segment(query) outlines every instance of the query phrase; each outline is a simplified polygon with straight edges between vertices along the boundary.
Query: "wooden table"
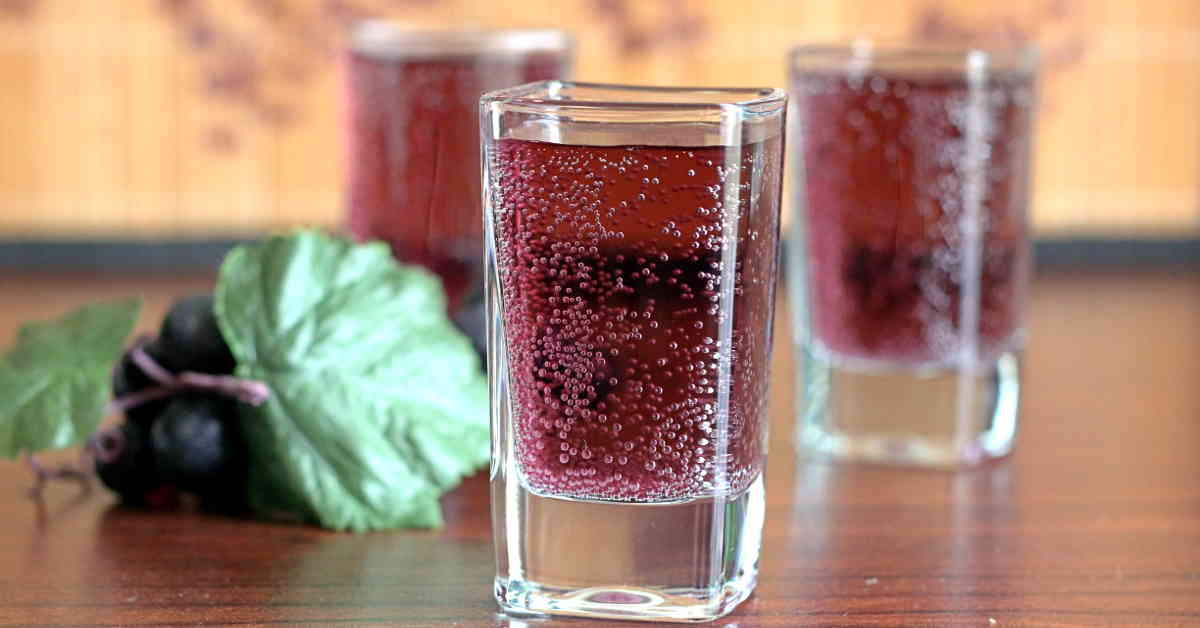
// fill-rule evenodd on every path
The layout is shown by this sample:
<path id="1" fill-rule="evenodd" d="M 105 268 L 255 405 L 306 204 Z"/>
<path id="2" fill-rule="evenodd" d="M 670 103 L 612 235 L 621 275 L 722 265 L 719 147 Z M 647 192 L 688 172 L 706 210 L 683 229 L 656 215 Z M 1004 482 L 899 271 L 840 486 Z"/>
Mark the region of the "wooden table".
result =
<path id="1" fill-rule="evenodd" d="M 1019 626 L 1200 624 L 1200 276 L 1177 274 L 1081 274 L 1038 277 L 1032 309 L 1032 340 L 1027 354 L 1021 434 L 1012 458 L 961 474 L 796 462 L 791 449 L 792 362 L 785 328 L 777 337 L 765 551 L 758 591 L 722 626 Z M 443 501 L 449 524 L 443 530 L 350 535 L 301 527 L 232 520 L 190 512 L 148 513 L 117 508 L 102 488 L 81 497 L 73 484 L 54 485 L 41 506 L 24 496 L 31 477 L 18 463 L 2 462 L 0 470 L 0 624 L 137 625 L 380 623 L 407 626 L 553 626 L 580 622 L 509 621 L 497 614 L 490 593 L 493 570 L 485 477 L 473 477 Z M 149 301 L 144 321 L 159 317 L 171 297 L 203 288 L 209 279 L 0 276 L 0 337 L 6 342 L 21 319 L 53 315 L 93 297 L 143 292 Z"/>

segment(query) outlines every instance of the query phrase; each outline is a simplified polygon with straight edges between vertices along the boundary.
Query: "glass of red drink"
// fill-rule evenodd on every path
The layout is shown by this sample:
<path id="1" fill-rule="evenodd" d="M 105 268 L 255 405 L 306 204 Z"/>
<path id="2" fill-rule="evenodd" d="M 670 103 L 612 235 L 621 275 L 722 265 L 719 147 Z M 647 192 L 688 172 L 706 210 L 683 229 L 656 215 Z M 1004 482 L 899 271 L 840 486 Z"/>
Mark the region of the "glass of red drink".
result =
<path id="1" fill-rule="evenodd" d="M 478 99 L 483 92 L 538 80 L 567 77 L 573 45 L 566 33 L 555 30 L 407 30 L 387 21 L 366 21 L 353 28 L 345 58 L 348 226 L 355 238 L 386 240 L 399 260 L 423 265 L 442 279 L 451 309 L 458 306 L 467 296 L 482 289 L 483 238 L 480 210 Z"/>
<path id="2" fill-rule="evenodd" d="M 791 170 L 796 216 L 789 266 L 799 364 L 799 446 L 806 453 L 843 458 L 937 466 L 967 464 L 1009 453 L 1016 433 L 1019 381 L 1017 356 L 1023 341 L 1023 321 L 1030 264 L 1026 217 L 1037 56 L 1031 47 L 1006 51 L 857 44 L 846 46 L 801 46 L 790 54 L 793 134 Z"/>
<path id="3" fill-rule="evenodd" d="M 635 619 L 705 620 L 724 615 L 748 595 L 755 583 L 763 514 L 763 469 L 767 432 L 767 390 L 777 265 L 785 93 L 771 89 L 668 89 L 549 81 L 490 93 L 482 99 L 490 364 L 493 422 L 493 515 L 498 564 L 496 595 L 505 611 Z"/>

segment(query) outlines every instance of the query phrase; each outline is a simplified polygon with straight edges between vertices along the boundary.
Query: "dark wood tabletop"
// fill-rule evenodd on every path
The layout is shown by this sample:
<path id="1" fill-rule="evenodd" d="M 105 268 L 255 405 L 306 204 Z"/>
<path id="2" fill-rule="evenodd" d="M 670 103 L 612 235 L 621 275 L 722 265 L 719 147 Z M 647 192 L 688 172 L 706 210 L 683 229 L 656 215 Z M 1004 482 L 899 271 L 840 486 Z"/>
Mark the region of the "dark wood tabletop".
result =
<path id="1" fill-rule="evenodd" d="M 793 360 L 783 311 L 775 354 L 765 550 L 757 592 L 719 626 L 991 626 L 1200 625 L 1200 276 L 1176 273 L 1042 275 L 1036 279 L 1025 363 L 1020 435 L 1011 458 L 957 473 L 797 462 L 792 449 Z M 381 624 L 407 626 L 512 626 L 599 625 L 603 622 L 505 620 L 490 597 L 493 572 L 486 477 L 474 476 L 444 499 L 447 525 L 439 530 L 353 535 L 303 527 L 230 519 L 191 511 L 151 512 L 124 509 L 98 484 L 87 494 L 68 482 L 50 486 L 40 504 L 24 494 L 32 478 L 21 463 L 1 461 L 0 471 L 0 625 Z M 142 292 L 147 298 L 144 326 L 160 316 L 172 297 L 205 288 L 211 279 L 0 274 L 0 344 L 7 344 L 20 320 L 52 316 L 92 298 Z"/>

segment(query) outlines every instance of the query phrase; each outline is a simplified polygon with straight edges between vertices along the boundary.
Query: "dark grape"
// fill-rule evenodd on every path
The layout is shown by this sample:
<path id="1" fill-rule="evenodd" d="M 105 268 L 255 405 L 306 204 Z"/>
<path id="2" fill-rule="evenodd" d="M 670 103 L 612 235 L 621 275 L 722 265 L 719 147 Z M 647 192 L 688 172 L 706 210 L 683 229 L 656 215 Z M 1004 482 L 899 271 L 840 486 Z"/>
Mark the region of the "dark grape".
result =
<path id="1" fill-rule="evenodd" d="M 143 372 L 141 368 L 133 361 L 131 354 L 126 353 L 114 368 L 112 380 L 113 397 L 120 397 L 137 392 L 156 385 L 156 382 Z M 143 403 L 126 411 L 125 415 L 131 421 L 143 426 L 148 429 L 154 418 L 161 414 L 167 403 L 167 399 L 159 399 Z M 155 340 L 142 346 L 149 356 L 161 364 L 163 360 L 163 351 Z"/>
<path id="2" fill-rule="evenodd" d="M 245 465 L 245 454 L 240 435 L 235 425 L 236 403 L 224 398 L 208 394 L 190 393 L 173 398 L 151 428 L 150 439 L 155 463 L 164 479 L 184 490 L 204 495 L 222 491 L 237 491 Z"/>
<path id="3" fill-rule="evenodd" d="M 161 485 L 149 445 L 147 429 L 139 424 L 126 423 L 118 427 L 105 429 L 96 436 L 96 470 L 102 482 L 121 497 L 125 503 L 142 504 L 146 496 Z"/>
<path id="4" fill-rule="evenodd" d="M 481 293 L 476 293 L 469 298 L 452 313 L 452 320 L 461 331 L 469 337 L 475 350 L 482 358 L 486 359 L 486 303 Z"/>
<path id="5" fill-rule="evenodd" d="M 181 299 L 174 304 L 164 319 L 159 338 L 166 367 L 174 371 L 191 371 L 215 374 L 231 374 L 235 365 L 234 357 L 220 332 L 213 309 L 214 301 L 212 294 L 198 294 Z"/>

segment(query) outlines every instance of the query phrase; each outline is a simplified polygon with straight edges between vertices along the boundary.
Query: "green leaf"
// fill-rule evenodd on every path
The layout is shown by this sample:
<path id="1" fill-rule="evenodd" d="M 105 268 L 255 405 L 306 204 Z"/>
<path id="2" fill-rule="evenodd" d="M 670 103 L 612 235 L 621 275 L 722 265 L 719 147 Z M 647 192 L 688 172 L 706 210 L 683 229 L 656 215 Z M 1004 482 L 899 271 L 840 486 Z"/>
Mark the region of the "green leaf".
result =
<path id="1" fill-rule="evenodd" d="M 102 419 L 103 409 L 108 399 L 110 373 L 136 321 L 141 304 L 140 298 L 85 306 L 55 321 L 27 324 L 19 331 L 16 343 L 0 362 L 0 456 L 14 458 L 23 451 L 30 453 L 65 447 L 78 443 L 91 434 Z"/>
<path id="2" fill-rule="evenodd" d="M 448 320 L 440 282 L 423 269 L 397 264 L 384 243 L 359 245 L 314 231 L 303 231 L 234 249 L 221 267 L 216 293 L 216 312 L 221 330 L 237 359 L 237 375 L 265 381 L 273 393 L 260 407 L 243 406 L 242 423 L 251 454 L 249 500 L 259 512 L 302 516 L 334 529 L 368 530 L 410 526 L 440 526 L 439 495 L 489 460 L 486 382 L 470 343 Z"/>

